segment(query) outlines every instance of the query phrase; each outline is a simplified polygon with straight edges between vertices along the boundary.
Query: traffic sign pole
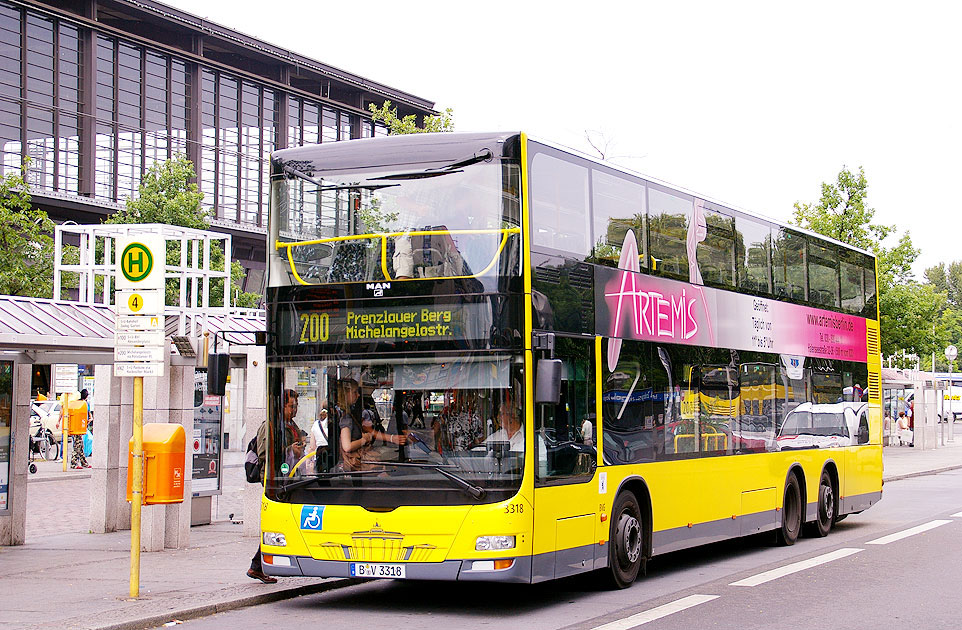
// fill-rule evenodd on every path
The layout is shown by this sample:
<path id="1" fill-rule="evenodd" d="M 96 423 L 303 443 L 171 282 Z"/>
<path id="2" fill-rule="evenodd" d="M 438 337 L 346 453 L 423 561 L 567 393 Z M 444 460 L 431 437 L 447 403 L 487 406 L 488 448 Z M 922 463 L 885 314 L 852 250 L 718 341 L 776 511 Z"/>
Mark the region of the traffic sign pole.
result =
<path id="1" fill-rule="evenodd" d="M 130 598 L 139 598 L 139 591 L 144 462 L 143 451 L 143 394 L 144 376 L 163 376 L 163 356 L 166 343 L 164 332 L 166 239 L 161 235 L 133 235 L 118 240 L 119 268 L 116 277 L 116 295 L 117 317 L 115 321 L 114 371 L 117 376 L 133 377 L 133 432 L 131 512 Z"/>
<path id="2" fill-rule="evenodd" d="M 141 545 L 141 526 L 143 470 L 143 377 L 135 377 L 133 385 L 133 432 L 134 450 L 132 459 L 131 530 L 130 581 L 130 598 L 139 598 L 140 557 Z"/>

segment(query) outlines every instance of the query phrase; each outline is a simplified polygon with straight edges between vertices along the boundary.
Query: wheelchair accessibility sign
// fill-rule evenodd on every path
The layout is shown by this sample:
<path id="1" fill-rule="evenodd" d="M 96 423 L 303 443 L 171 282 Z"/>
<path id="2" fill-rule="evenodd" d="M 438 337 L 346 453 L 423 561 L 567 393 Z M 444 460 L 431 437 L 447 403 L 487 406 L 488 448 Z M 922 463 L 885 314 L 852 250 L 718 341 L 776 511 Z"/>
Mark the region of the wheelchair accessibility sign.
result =
<path id="1" fill-rule="evenodd" d="M 305 530 L 322 530 L 322 521 L 324 506 L 310 505 L 304 505 L 301 510 L 300 521 L 300 529 Z"/>

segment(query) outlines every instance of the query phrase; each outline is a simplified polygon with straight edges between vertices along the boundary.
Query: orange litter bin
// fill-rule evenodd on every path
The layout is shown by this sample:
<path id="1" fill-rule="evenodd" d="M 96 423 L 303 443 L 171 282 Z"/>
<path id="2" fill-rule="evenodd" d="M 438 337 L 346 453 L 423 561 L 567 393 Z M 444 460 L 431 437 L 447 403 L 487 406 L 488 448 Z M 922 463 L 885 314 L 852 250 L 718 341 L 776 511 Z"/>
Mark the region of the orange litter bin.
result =
<path id="1" fill-rule="evenodd" d="M 144 423 L 143 428 L 143 488 L 142 503 L 146 505 L 178 503 L 183 501 L 184 493 L 185 453 L 186 436 L 183 426 L 178 424 L 162 423 Z M 129 440 L 126 501 L 132 501 L 133 453 L 133 438 Z"/>
<path id="2" fill-rule="evenodd" d="M 67 405 L 67 426 L 69 435 L 81 435 L 86 434 L 89 415 L 86 401 L 82 400 L 72 400 Z"/>

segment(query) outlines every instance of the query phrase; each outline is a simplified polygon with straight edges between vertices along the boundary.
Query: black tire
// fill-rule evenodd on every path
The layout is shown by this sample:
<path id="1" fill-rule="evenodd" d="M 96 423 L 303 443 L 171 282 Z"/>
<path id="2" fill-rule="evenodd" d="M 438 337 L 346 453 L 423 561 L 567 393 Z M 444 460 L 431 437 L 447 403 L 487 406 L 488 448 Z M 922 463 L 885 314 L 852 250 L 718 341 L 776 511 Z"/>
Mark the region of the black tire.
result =
<path id="1" fill-rule="evenodd" d="M 799 482 L 795 474 L 790 474 L 786 482 L 782 512 L 782 525 L 777 531 L 777 541 L 780 545 L 787 546 L 793 545 L 797 539 L 802 528 L 802 500 Z"/>
<path id="2" fill-rule="evenodd" d="M 806 534 L 811 537 L 824 537 L 829 534 L 836 519 L 837 512 L 836 505 L 836 493 L 830 476 L 827 471 L 823 471 L 820 478 L 818 496 L 818 503 L 815 521 L 806 525 Z"/>
<path id="3" fill-rule="evenodd" d="M 46 444 L 44 450 L 43 448 L 42 456 L 45 460 L 54 461 L 58 459 L 59 451 L 59 445 L 53 438 L 52 434 L 48 434 L 46 438 Z"/>
<path id="4" fill-rule="evenodd" d="M 28 466 L 28 469 L 31 474 L 35 474 L 37 472 L 37 468 L 36 464 L 31 462 Z"/>
<path id="5" fill-rule="evenodd" d="M 639 505 L 634 495 L 629 492 L 622 492 L 616 500 L 612 512 L 609 539 L 609 567 L 612 584 L 619 589 L 627 588 L 635 581 L 644 563 L 644 530 Z"/>

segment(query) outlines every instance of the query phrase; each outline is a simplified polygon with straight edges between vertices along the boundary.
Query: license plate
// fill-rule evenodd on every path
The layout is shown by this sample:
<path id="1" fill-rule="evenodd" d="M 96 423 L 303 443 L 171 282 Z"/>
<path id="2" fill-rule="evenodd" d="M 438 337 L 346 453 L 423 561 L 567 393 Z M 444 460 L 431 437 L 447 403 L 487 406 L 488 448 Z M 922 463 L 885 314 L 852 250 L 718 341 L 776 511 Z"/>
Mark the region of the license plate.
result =
<path id="1" fill-rule="evenodd" d="M 401 579 L 405 578 L 405 565 L 395 564 L 350 563 L 350 573 L 352 577 L 371 578 L 388 578 Z"/>

